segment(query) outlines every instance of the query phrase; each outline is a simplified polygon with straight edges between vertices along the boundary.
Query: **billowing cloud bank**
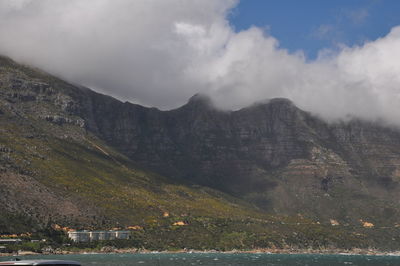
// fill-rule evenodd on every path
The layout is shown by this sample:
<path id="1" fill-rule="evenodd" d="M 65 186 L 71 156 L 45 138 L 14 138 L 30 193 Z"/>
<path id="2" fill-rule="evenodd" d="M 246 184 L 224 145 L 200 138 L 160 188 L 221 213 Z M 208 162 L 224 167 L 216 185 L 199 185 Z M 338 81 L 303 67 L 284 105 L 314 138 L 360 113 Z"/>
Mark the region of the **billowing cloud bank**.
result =
<path id="1" fill-rule="evenodd" d="M 165 109 L 177 107 L 187 101 L 189 97 L 198 92 L 209 93 L 220 107 L 234 109 L 246 106 L 258 100 L 276 97 L 286 97 L 292 100 L 300 107 L 328 119 L 345 119 L 352 116 L 373 120 L 383 120 L 400 126 L 400 27 L 393 28 L 388 35 L 358 47 L 345 47 L 337 53 L 324 53 L 316 60 L 308 63 L 301 52 L 292 54 L 279 47 L 278 41 L 257 27 L 236 33 L 227 20 L 227 15 L 237 2 L 233 0 L 195 0 L 191 1 L 173 0 L 34 0 L 0 0 L 0 52 L 22 62 L 29 63 L 74 82 L 80 83 L 123 100 L 128 100 Z"/>

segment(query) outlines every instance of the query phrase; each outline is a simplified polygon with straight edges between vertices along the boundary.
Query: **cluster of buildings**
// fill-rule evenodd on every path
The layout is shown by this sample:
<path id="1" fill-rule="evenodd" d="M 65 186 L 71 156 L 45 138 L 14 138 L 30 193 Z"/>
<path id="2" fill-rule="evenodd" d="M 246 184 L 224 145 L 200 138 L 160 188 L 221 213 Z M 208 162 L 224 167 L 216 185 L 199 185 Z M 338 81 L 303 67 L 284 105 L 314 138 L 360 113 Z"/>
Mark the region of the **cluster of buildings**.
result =
<path id="1" fill-rule="evenodd" d="M 108 240 L 125 239 L 129 239 L 130 237 L 130 231 L 121 230 L 99 231 L 92 231 L 84 230 L 82 231 L 68 231 L 68 237 L 74 241 L 75 242 L 82 242 L 97 241 Z"/>

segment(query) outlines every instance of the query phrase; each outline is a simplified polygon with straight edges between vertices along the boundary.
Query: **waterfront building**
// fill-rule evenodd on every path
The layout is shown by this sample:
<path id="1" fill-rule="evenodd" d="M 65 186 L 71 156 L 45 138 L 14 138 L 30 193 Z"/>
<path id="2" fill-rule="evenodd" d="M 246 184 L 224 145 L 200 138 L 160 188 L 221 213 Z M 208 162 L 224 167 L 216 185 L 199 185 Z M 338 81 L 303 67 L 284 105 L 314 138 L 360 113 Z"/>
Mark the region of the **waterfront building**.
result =
<path id="1" fill-rule="evenodd" d="M 0 238 L 0 244 L 18 244 L 22 242 L 22 240 L 21 239 L 9 238 Z"/>
<path id="2" fill-rule="evenodd" d="M 75 242 L 79 242 L 100 241 L 109 240 L 124 239 L 129 239 L 130 237 L 130 231 L 116 231 L 112 230 L 108 231 L 89 231 L 86 230 L 82 231 L 69 231 L 68 233 L 68 237 Z"/>

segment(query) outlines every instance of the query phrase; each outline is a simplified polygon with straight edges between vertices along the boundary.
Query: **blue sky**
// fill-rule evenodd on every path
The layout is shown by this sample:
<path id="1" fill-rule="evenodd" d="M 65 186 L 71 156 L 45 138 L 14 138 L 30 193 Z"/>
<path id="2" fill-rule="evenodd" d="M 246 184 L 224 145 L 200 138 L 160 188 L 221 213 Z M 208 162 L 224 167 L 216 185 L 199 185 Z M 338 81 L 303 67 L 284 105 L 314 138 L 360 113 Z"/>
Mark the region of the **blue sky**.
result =
<path id="1" fill-rule="evenodd" d="M 244 30 L 254 25 L 265 29 L 269 34 L 278 39 L 281 47 L 290 51 L 303 50 L 309 60 L 316 57 L 319 50 L 326 48 L 336 49 L 338 45 L 343 44 L 350 46 L 363 44 L 367 40 L 374 40 L 387 34 L 393 26 L 400 25 L 400 0 L 395 0 L 241 0 L 230 16 L 230 21 L 236 31 Z"/>

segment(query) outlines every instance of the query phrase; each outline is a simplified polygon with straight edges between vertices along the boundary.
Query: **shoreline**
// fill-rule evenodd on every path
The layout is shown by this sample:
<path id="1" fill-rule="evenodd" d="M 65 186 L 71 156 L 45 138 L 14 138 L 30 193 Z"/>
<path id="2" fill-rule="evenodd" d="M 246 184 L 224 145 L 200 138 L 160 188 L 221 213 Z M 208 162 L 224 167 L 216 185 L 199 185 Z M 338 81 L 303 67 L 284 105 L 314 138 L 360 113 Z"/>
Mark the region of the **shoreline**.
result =
<path id="1" fill-rule="evenodd" d="M 269 254 L 274 255 L 278 254 L 295 255 L 335 255 L 352 256 L 356 255 L 377 256 L 400 256 L 400 251 L 382 251 L 370 249 L 354 249 L 350 250 L 332 249 L 324 250 L 302 249 L 264 249 L 242 250 L 219 251 L 213 250 L 196 250 L 186 249 L 170 251 L 169 250 L 159 251 L 147 250 L 131 248 L 124 249 L 116 249 L 105 251 L 97 250 L 99 251 L 74 251 L 62 250 L 51 253 L 48 252 L 40 253 L 28 251 L 22 251 L 18 253 L 0 253 L 0 257 L 30 256 L 49 255 L 63 255 L 108 254 L 179 254 L 183 253 L 190 254 Z"/>

